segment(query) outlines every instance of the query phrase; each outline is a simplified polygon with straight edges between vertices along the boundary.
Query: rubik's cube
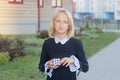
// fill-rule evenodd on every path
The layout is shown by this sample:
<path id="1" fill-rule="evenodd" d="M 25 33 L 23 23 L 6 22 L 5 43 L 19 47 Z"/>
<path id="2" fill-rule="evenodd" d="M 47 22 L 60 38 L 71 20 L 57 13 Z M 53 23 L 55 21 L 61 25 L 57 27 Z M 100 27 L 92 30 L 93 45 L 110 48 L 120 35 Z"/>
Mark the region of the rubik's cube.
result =
<path id="1" fill-rule="evenodd" d="M 60 58 L 54 58 L 53 61 L 54 61 L 54 65 L 58 66 L 62 65 L 60 63 Z"/>

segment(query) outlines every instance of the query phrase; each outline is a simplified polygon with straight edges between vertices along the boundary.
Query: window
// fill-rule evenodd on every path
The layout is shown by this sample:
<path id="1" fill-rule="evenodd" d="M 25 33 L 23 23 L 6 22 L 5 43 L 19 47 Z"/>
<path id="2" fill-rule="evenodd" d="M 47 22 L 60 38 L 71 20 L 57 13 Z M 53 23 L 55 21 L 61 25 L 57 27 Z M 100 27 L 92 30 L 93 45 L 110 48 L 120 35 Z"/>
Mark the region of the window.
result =
<path id="1" fill-rule="evenodd" d="M 24 3 L 23 2 L 23 0 L 9 0 L 9 3 L 20 4 Z"/>
<path id="2" fill-rule="evenodd" d="M 52 7 L 56 7 L 56 0 L 52 0 Z"/>
<path id="3" fill-rule="evenodd" d="M 62 7 L 62 0 L 52 0 L 52 7 Z"/>
<path id="4" fill-rule="evenodd" d="M 61 0 L 57 0 L 57 4 L 56 5 L 57 7 L 61 7 L 62 5 L 62 1 Z"/>
<path id="5" fill-rule="evenodd" d="M 40 7 L 43 7 L 43 0 L 41 0 L 39 1 Z"/>

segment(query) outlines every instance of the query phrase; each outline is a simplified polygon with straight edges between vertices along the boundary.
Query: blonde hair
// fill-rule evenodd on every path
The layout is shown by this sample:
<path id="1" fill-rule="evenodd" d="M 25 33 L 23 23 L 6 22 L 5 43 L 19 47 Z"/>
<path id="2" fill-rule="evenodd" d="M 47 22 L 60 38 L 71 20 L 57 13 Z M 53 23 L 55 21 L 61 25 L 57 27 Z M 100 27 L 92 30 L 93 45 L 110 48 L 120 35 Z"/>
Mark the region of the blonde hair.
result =
<path id="1" fill-rule="evenodd" d="M 67 15 L 68 19 L 68 24 L 69 28 L 67 36 L 70 37 L 74 36 L 74 27 L 73 18 L 70 12 L 67 10 L 63 8 L 56 8 L 52 18 L 50 26 L 48 32 L 50 37 L 53 37 L 51 38 L 55 37 L 55 27 L 54 22 L 58 13 L 61 12 L 63 12 Z"/>

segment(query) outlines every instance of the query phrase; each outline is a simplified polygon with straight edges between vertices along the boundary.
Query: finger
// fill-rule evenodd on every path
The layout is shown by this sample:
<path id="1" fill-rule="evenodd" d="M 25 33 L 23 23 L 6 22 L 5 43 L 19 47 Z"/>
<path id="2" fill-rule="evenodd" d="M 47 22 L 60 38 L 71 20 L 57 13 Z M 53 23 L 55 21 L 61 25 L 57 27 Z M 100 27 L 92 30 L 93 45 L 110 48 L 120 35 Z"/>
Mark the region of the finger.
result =
<path id="1" fill-rule="evenodd" d="M 54 69 L 56 69 L 60 66 L 54 66 L 53 70 Z"/>
<path id="2" fill-rule="evenodd" d="M 65 62 L 65 58 L 61 59 L 60 63 L 63 64 Z"/>
<path id="3" fill-rule="evenodd" d="M 49 61 L 48 66 L 54 66 L 54 65 L 51 61 L 50 63 Z"/>
<path id="4" fill-rule="evenodd" d="M 65 58 L 64 57 L 61 61 L 61 63 L 63 66 L 67 63 L 67 59 Z"/>
<path id="5" fill-rule="evenodd" d="M 65 67 L 67 67 L 71 64 L 69 62 L 68 62 Z"/>
<path id="6" fill-rule="evenodd" d="M 65 58 L 62 58 L 61 60 L 61 64 L 65 63 L 67 60 L 66 56 Z"/>
<path id="7" fill-rule="evenodd" d="M 51 62 L 49 62 L 48 65 L 53 65 L 53 63 Z"/>
<path id="8" fill-rule="evenodd" d="M 52 63 L 55 61 L 53 59 L 49 61 Z"/>
<path id="9" fill-rule="evenodd" d="M 68 62 L 66 61 L 61 65 L 65 66 Z"/>
<path id="10" fill-rule="evenodd" d="M 51 67 L 55 65 L 48 65 L 49 68 L 53 68 Z"/>
<path id="11" fill-rule="evenodd" d="M 60 66 L 52 66 L 49 68 L 56 69 Z"/>

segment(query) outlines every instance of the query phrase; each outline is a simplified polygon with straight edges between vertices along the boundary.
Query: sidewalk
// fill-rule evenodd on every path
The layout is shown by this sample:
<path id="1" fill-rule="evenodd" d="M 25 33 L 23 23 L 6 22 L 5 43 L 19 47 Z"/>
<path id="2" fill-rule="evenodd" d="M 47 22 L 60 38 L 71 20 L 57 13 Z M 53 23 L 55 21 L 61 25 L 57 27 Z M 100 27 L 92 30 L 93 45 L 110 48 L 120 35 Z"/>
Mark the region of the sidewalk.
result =
<path id="1" fill-rule="evenodd" d="M 120 30 L 115 30 L 107 29 L 103 29 L 103 32 L 120 32 Z"/>
<path id="2" fill-rule="evenodd" d="M 107 47 L 102 50 L 99 52 L 94 56 L 88 60 L 89 64 L 89 71 L 86 73 L 81 72 L 79 76 L 78 75 L 78 80 L 120 80 L 120 38 L 114 42 Z"/>

